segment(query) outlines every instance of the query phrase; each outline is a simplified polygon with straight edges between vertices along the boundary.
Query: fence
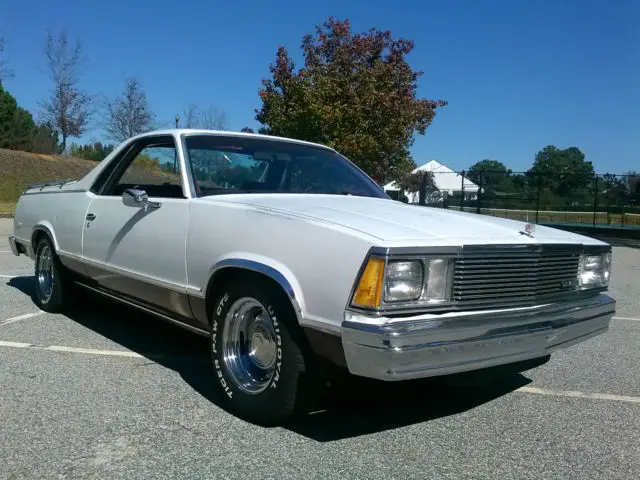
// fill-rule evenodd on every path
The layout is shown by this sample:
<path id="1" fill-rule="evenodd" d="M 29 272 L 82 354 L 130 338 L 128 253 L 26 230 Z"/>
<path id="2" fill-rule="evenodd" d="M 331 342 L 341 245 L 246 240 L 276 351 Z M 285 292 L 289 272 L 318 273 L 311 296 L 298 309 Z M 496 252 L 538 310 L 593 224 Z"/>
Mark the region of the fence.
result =
<path id="1" fill-rule="evenodd" d="M 640 228 L 640 175 L 631 175 L 552 173 L 537 175 L 526 173 L 495 171 L 470 172 L 432 171 L 432 182 L 427 179 L 423 191 L 423 203 L 427 205 L 545 224 L 588 225 L 595 227 Z M 404 195 L 409 203 L 420 203 L 420 192 L 395 192 L 397 199 Z"/>

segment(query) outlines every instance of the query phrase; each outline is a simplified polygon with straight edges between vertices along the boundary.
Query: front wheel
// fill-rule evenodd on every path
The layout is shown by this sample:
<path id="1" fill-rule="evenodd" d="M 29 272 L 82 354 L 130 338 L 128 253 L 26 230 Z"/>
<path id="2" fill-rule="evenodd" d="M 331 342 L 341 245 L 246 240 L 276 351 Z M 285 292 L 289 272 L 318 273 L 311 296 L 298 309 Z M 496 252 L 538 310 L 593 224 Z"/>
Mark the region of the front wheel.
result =
<path id="1" fill-rule="evenodd" d="M 304 340 L 295 315 L 286 297 L 273 286 L 263 283 L 238 282 L 224 287 L 213 304 L 211 336 L 211 351 L 215 376 L 214 383 L 217 395 L 224 408 L 238 416 L 254 423 L 267 426 L 280 424 L 295 413 L 302 404 L 301 382 L 307 370 L 304 353 Z"/>

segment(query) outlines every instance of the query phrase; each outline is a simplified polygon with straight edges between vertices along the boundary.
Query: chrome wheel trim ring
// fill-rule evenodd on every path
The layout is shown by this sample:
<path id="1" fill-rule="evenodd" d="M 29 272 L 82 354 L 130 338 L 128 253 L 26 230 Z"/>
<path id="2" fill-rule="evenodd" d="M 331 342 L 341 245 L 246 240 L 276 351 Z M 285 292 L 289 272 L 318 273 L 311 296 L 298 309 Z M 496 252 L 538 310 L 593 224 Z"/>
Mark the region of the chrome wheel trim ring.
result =
<path id="1" fill-rule="evenodd" d="M 250 394 L 258 394 L 264 391 L 270 384 L 275 372 L 278 348 L 277 338 L 272 318 L 267 309 L 257 300 L 251 297 L 244 297 L 235 301 L 231 306 L 225 318 L 222 336 L 222 347 L 223 361 L 234 383 L 244 392 Z"/>
<path id="2" fill-rule="evenodd" d="M 55 278 L 53 267 L 53 254 L 49 245 L 45 244 L 40 251 L 38 257 L 36 265 L 36 278 L 39 295 L 43 303 L 47 303 L 51 297 Z"/>

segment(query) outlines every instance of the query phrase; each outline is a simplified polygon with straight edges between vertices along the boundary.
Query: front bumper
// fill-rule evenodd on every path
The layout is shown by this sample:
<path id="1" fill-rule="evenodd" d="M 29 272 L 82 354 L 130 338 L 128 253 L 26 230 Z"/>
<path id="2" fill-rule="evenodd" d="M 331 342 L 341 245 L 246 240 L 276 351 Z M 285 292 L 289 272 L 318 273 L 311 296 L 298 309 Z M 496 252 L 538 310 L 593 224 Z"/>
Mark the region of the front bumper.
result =
<path id="1" fill-rule="evenodd" d="M 555 350 L 581 342 L 606 331 L 615 312 L 615 300 L 605 295 L 600 295 L 588 299 L 558 304 L 504 310 L 423 315 L 416 317 L 398 319 L 370 317 L 349 311 L 342 326 L 342 342 L 348 368 L 352 374 L 386 380 L 401 380 L 457 373 L 527 360 L 545 356 Z"/>
<path id="2" fill-rule="evenodd" d="M 12 253 L 17 256 L 21 255 L 20 254 L 20 253 L 17 246 L 15 236 L 11 235 L 8 238 L 9 245 Z"/>

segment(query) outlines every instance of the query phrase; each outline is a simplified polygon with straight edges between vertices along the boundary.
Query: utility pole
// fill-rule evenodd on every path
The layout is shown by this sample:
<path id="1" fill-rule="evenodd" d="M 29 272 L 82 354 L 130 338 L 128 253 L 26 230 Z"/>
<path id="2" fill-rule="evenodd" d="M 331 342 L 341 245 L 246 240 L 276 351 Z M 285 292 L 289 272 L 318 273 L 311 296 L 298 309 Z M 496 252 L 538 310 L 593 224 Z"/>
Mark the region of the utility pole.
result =
<path id="1" fill-rule="evenodd" d="M 540 199 L 541 185 L 541 179 L 540 175 L 536 175 L 537 179 L 537 189 L 536 210 L 536 219 L 535 223 L 538 224 L 539 222 Z"/>
<path id="2" fill-rule="evenodd" d="M 179 114 L 176 114 L 175 119 L 175 125 L 176 129 L 178 128 L 179 120 Z"/>
<path id="3" fill-rule="evenodd" d="M 595 182 L 594 197 L 593 202 L 594 206 L 593 215 L 593 223 L 592 225 L 595 229 L 596 223 L 597 211 L 598 191 L 598 176 L 599 175 L 595 174 Z"/>
<path id="4" fill-rule="evenodd" d="M 465 172 L 463 169 L 461 176 L 461 194 L 460 207 L 460 211 L 463 211 L 464 209 L 464 199 L 465 201 L 464 194 L 464 184 L 465 176 Z"/>
<path id="5" fill-rule="evenodd" d="M 476 213 L 480 214 L 481 212 L 481 206 L 483 198 L 483 183 L 484 185 L 483 171 L 479 171 L 479 188 L 477 194 L 477 206 Z"/>

